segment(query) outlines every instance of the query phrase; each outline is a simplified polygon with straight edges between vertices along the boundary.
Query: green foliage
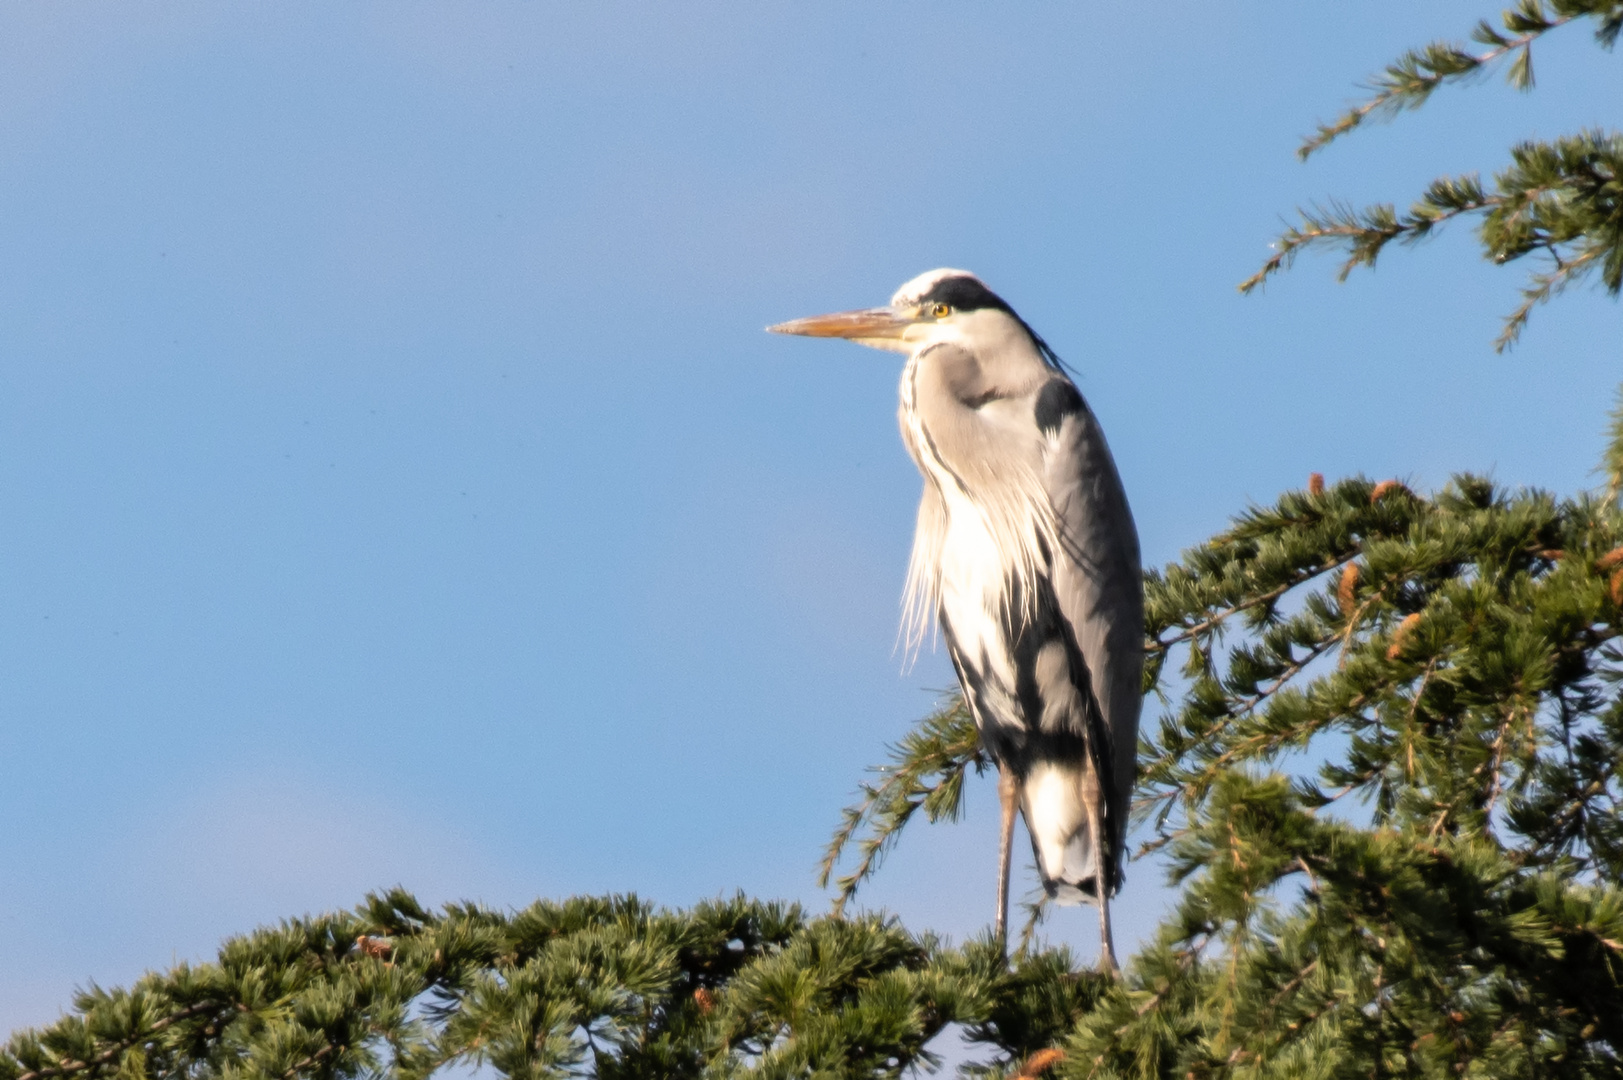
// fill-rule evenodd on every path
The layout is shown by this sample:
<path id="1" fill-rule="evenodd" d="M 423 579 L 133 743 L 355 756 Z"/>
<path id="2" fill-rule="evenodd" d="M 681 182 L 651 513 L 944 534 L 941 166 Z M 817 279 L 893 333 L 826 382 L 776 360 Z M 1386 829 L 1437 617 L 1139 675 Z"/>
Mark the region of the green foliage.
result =
<path id="1" fill-rule="evenodd" d="M 1341 205 L 1299 211 L 1302 222 L 1286 231 L 1276 243 L 1276 253 L 1241 289 L 1249 292 L 1272 273 L 1287 268 L 1304 248 L 1329 244 L 1344 247 L 1347 253 L 1338 277 L 1343 280 L 1359 265 L 1373 267 L 1381 251 L 1394 240 L 1410 245 L 1426 238 L 1440 225 L 1463 214 L 1481 213 L 1479 233 L 1486 257 L 1502 264 L 1536 252 L 1547 259 L 1550 269 L 1533 273 L 1520 305 L 1507 319 L 1495 347 L 1502 350 L 1515 342 L 1535 306 L 1597 271 L 1608 293 L 1615 296 L 1623 286 L 1623 136 L 1594 131 L 1545 142 L 1525 142 L 1511 149 L 1512 165 L 1495 176 L 1495 191 L 1488 193 L 1475 176 L 1438 179 L 1407 212 L 1400 214 L 1389 204 L 1359 210 Z"/>
<path id="2" fill-rule="evenodd" d="M 1291 264 L 1303 249 L 1328 246 L 1346 251 L 1340 281 L 1359 265 L 1372 267 L 1389 242 L 1418 243 L 1452 218 L 1479 214 L 1478 237 L 1485 257 L 1499 265 L 1534 254 L 1544 265 L 1531 273 L 1520 304 L 1506 319 L 1494 347 L 1500 352 L 1516 343 L 1534 308 L 1595 273 L 1612 297 L 1623 291 L 1623 137 L 1596 129 L 1547 141 L 1529 140 L 1511 148 L 1511 165 L 1497 173 L 1490 193 L 1475 175 L 1438 178 L 1404 214 L 1387 203 L 1360 210 L 1340 203 L 1299 210 L 1300 222 L 1286 230 L 1275 243 L 1275 254 L 1239 288 L 1248 293 Z M 1502 14 L 1503 33 L 1482 21 L 1472 37 L 1489 48 L 1481 53 L 1443 42 L 1407 53 L 1372 82 L 1373 97 L 1317 130 L 1298 150 L 1303 159 L 1369 118 L 1421 107 L 1439 86 L 1478 75 L 1496 62 L 1513 56 L 1508 72 L 1510 83 L 1525 91 L 1533 88 L 1532 43 L 1545 33 L 1578 19 L 1594 20 L 1596 40 L 1609 50 L 1623 29 L 1623 4 L 1613 0 L 1525 0 Z"/>
<path id="3" fill-rule="evenodd" d="M 1165 851 L 1181 895 L 1175 913 L 1060 1045 L 1062 1076 L 1623 1076 L 1623 784 L 1623 520 L 1614 493 L 1563 498 L 1463 475 L 1430 497 L 1394 481 L 1315 482 L 1240 516 L 1230 528 L 1146 579 L 1148 677 L 1171 707 L 1142 737 L 1137 815 L 1149 828 L 1145 849 Z M 1605 468 L 1612 485 L 1623 457 L 1623 421 L 1616 422 Z M 932 758 L 934 776 L 962 775 L 952 765 Z"/>
<path id="4" fill-rule="evenodd" d="M 1613 503 L 1585 495 L 1566 501 L 1465 476 L 1429 499 L 1398 485 L 1349 480 L 1321 492 L 1296 492 L 1246 514 L 1230 529 L 1150 580 L 1150 611 L 1159 649 L 1176 640 L 1185 646 L 1183 700 L 1144 741 L 1141 808 L 1156 825 L 1149 847 L 1169 846 L 1176 877 L 1186 885 L 1178 914 L 1131 975 L 1147 989 L 1146 969 L 1183 964 L 1185 1037 L 1123 1045 L 1134 1024 L 1111 1035 L 1109 1054 L 1196 1071 L 1371 1071 L 1427 1076 L 1480 1068 L 1484 1075 L 1619 1075 L 1623 1028 L 1623 931 L 1618 764 L 1623 761 L 1623 699 L 1618 694 L 1622 521 Z M 1356 827 L 1335 814 L 1346 796 L 1364 805 L 1368 827 Z"/>
<path id="5" fill-rule="evenodd" d="M 922 808 L 930 822 L 957 821 L 961 814 L 965 778 L 971 767 L 979 776 L 989 764 L 981 749 L 973 720 L 960 694 L 953 694 L 896 745 L 888 748 L 891 763 L 872 769 L 882 779 L 877 783 L 863 782 L 860 802 L 844 811 L 842 821 L 826 851 L 818 876 L 818 887 L 825 887 L 848 846 L 856 844 L 858 861 L 852 871 L 836 880 L 835 914 L 839 914 L 863 882 L 878 870 L 891 845 L 914 814 Z"/>
<path id="6" fill-rule="evenodd" d="M 1618 1076 L 1622 1070 L 1614 1049 L 1623 1033 L 1622 946 L 1623 910 L 1616 888 L 1575 882 L 1555 872 L 1529 872 L 1484 838 L 1447 833 L 1431 838 L 1414 829 L 1362 829 L 1325 817 L 1281 775 L 1258 779 L 1235 771 L 1212 786 L 1205 813 L 1179 836 L 1172 856 L 1187 886 L 1177 910 L 1154 944 L 1136 958 L 1123 985 L 1105 997 L 1067 1042 L 1066 1076 Z M 1283 886 L 1294 881 L 1300 894 L 1292 901 Z"/>
<path id="7" fill-rule="evenodd" d="M 1588 18 L 1596 21 L 1595 38 L 1605 48 L 1611 49 L 1623 27 L 1623 3 L 1610 0 L 1524 0 L 1501 13 L 1502 32 L 1483 19 L 1472 32 L 1472 39 L 1488 48 L 1480 53 L 1450 42 L 1434 42 L 1422 48 L 1409 51 L 1371 80 L 1372 97 L 1318 128 L 1297 151 L 1303 160 L 1371 118 L 1387 118 L 1423 105 L 1434 91 L 1446 83 L 1458 83 L 1480 75 L 1508 56 L 1507 81 L 1521 91 L 1533 89 L 1532 45 L 1542 35 L 1577 19 Z"/>
<path id="8" fill-rule="evenodd" d="M 1601 470 L 1606 479 L 1605 500 L 1615 504 L 1623 494 L 1623 387 L 1616 395 L 1608 429 L 1608 444 Z"/>
<path id="9" fill-rule="evenodd" d="M 883 917 L 806 919 L 798 908 L 734 898 L 672 913 L 628 897 L 577 898 L 505 915 L 467 904 L 431 913 L 400 891 L 368 898 L 356 911 L 293 921 L 224 943 L 216 962 L 148 975 L 128 990 L 83 992 L 71 1015 L 42 1030 L 20 1032 L 0 1054 L 2 1080 L 146 1080 L 163 1077 L 419 1080 L 452 1063 L 487 1065 L 506 1077 L 534 1079 L 590 1075 L 604 1078 L 885 1077 L 931 1060 L 924 1046 L 950 1023 L 962 1024 L 990 1058 L 981 1071 L 995 1076 L 1072 1029 L 1105 988 L 1101 976 L 1079 972 L 1064 951 L 1045 952 L 1008 967 L 989 938 L 956 949 L 913 936 Z"/>

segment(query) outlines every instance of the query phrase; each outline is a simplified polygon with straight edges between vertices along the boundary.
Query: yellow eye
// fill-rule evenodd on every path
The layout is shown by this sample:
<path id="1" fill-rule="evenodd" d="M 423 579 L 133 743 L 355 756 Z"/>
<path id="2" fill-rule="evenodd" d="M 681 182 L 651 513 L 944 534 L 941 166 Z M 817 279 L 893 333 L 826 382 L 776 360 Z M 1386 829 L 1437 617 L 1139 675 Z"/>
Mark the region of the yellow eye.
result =
<path id="1" fill-rule="evenodd" d="M 938 303 L 933 308 L 932 313 L 935 318 L 940 319 L 947 317 L 951 312 L 951 307 L 945 303 Z"/>

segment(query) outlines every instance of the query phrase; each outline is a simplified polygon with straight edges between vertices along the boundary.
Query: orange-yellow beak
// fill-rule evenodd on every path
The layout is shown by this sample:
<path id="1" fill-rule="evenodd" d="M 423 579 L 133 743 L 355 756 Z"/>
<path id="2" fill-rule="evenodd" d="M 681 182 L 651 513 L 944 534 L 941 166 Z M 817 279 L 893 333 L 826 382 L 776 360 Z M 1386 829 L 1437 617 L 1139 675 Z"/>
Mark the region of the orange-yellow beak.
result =
<path id="1" fill-rule="evenodd" d="M 881 307 L 821 315 L 789 321 L 768 327 L 769 332 L 802 336 L 843 338 L 855 340 L 899 340 L 918 320 L 910 315 L 890 307 Z"/>

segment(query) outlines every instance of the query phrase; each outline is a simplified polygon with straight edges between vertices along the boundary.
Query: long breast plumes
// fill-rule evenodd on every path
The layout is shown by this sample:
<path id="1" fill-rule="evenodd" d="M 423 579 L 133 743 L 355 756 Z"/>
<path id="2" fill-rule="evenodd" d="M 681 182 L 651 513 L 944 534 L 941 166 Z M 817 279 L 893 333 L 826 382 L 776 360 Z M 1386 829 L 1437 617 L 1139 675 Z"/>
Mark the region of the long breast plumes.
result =
<path id="1" fill-rule="evenodd" d="M 920 354 L 912 358 L 903 373 L 899 417 L 905 443 L 927 482 L 921 502 L 904 597 L 903 639 L 910 650 L 922 643 L 949 590 L 961 601 L 971 601 L 1008 623 L 1031 618 L 1050 552 L 1058 550 L 1056 518 L 1039 476 L 1040 450 L 1012 432 L 1001 432 L 993 417 L 974 416 L 957 431 L 933 433 L 916 402 Z M 950 458 L 942 451 L 941 436 L 951 436 L 954 449 Z"/>

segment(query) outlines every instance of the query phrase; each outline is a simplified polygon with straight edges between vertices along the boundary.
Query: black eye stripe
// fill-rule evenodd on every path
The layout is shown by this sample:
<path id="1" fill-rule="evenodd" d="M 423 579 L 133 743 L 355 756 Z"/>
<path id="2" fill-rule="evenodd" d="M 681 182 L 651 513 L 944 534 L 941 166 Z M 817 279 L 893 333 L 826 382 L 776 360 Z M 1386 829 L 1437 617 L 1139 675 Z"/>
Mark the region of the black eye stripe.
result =
<path id="1" fill-rule="evenodd" d="M 978 280 L 967 277 L 948 277 L 939 281 L 919 299 L 922 304 L 931 305 L 943 302 L 958 311 L 970 311 L 986 309 L 996 309 L 1014 314 L 1010 306 Z"/>

